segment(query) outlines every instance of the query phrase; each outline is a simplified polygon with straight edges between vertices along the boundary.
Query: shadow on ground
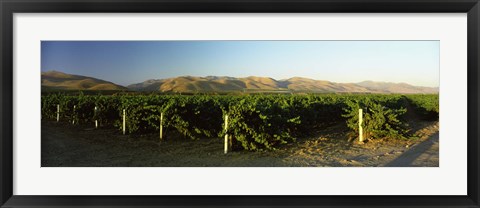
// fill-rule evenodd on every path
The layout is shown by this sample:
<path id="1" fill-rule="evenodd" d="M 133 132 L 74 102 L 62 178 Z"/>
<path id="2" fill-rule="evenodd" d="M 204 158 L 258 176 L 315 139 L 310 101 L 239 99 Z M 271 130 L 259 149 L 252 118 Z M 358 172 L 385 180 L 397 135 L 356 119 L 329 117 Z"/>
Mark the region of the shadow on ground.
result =
<path id="1" fill-rule="evenodd" d="M 438 165 L 439 156 L 438 158 L 439 140 L 439 132 L 433 134 L 430 138 L 414 146 L 384 166 L 389 167 L 425 167 L 425 161 L 429 161 L 436 160 Z"/>

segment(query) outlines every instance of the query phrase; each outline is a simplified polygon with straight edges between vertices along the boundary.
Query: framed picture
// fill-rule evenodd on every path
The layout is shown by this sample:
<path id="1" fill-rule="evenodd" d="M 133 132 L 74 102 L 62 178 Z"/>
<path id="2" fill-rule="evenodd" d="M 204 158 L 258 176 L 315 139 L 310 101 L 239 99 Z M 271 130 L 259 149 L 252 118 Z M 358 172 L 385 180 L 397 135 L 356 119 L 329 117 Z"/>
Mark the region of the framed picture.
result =
<path id="1" fill-rule="evenodd" d="M 479 207 L 478 159 L 479 19 L 479 0 L 388 1 L 284 1 L 278 0 L 260 1 L 121 1 L 40 1 L 1 1 L 2 20 L 1 31 L 1 154 L 0 201 L 2 207 L 101 207 L 106 206 L 138 207 L 336 207 L 384 206 L 415 207 L 428 206 Z"/>

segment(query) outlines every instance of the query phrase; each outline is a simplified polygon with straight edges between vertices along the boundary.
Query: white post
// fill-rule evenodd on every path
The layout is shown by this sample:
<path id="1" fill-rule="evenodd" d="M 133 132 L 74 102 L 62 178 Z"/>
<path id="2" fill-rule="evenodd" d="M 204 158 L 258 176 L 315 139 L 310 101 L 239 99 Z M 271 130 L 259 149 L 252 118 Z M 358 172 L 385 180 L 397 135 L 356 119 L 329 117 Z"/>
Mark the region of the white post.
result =
<path id="1" fill-rule="evenodd" d="M 227 154 L 228 152 L 228 145 L 229 147 L 228 138 L 228 133 L 225 134 L 224 145 L 224 154 Z M 228 127 L 228 115 L 225 115 L 225 130 L 227 133 Z"/>
<path id="2" fill-rule="evenodd" d="M 359 142 L 363 142 L 364 141 L 363 134 L 363 129 L 362 125 L 363 121 L 363 110 L 361 109 L 359 109 Z"/>
<path id="3" fill-rule="evenodd" d="M 57 122 L 59 122 L 60 106 L 59 103 L 58 105 L 57 103 Z"/>
<path id="4" fill-rule="evenodd" d="M 98 126 L 98 122 L 96 118 L 95 123 L 95 127 L 97 130 Z M 94 115 L 96 115 L 97 109 L 96 105 L 94 108 Z"/>
<path id="5" fill-rule="evenodd" d="M 164 139 L 163 138 L 163 111 L 160 116 L 160 140 Z"/>
<path id="6" fill-rule="evenodd" d="M 75 113 L 76 105 L 74 105 L 73 109 L 72 120 L 72 124 L 75 124 Z"/>
<path id="7" fill-rule="evenodd" d="M 123 109 L 123 133 L 125 136 L 126 122 L 126 116 L 125 109 Z"/>

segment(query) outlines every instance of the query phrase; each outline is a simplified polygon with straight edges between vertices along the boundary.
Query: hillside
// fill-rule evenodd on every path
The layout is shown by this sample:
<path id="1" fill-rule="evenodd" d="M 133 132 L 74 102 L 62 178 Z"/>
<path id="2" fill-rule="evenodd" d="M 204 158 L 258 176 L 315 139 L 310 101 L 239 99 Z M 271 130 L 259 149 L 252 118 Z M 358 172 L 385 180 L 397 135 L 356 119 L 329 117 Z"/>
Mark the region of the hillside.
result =
<path id="1" fill-rule="evenodd" d="M 68 74 L 62 72 L 54 71 L 50 71 L 46 72 L 41 72 L 41 81 L 42 91 L 57 90 L 107 90 L 111 91 L 120 90 L 128 90 L 124 87 L 107 81 L 85 76 L 76 75 Z"/>
<path id="2" fill-rule="evenodd" d="M 364 87 L 369 90 L 374 91 L 394 92 L 399 93 L 405 94 L 420 93 L 438 93 L 439 89 L 438 88 L 413 86 L 405 83 L 399 83 L 381 82 L 365 81 L 363 82 L 357 83 L 357 85 Z"/>
<path id="3" fill-rule="evenodd" d="M 188 93 L 205 92 L 280 92 L 284 93 L 295 92 L 337 93 L 393 93 L 410 94 L 421 93 L 425 94 L 438 93 L 438 88 L 414 86 L 406 83 L 397 83 L 366 81 L 358 83 L 337 83 L 328 81 L 297 77 L 282 80 L 278 80 L 268 77 L 261 77 L 251 76 L 242 78 L 238 78 L 225 76 L 209 76 L 203 77 L 185 76 L 163 79 L 152 79 L 125 87 L 100 79 L 84 76 L 68 74 L 56 71 L 49 71 L 41 73 L 42 91 L 61 90 L 89 90 L 93 91 L 98 90 L 110 91 L 125 90 L 159 92 Z"/>
<path id="4" fill-rule="evenodd" d="M 190 76 L 182 76 L 178 77 L 165 79 L 153 79 L 140 83 L 134 84 L 127 86 L 130 90 L 143 91 L 176 92 L 184 92 L 188 93 L 199 92 L 221 92 L 244 91 L 282 92 L 314 92 L 325 93 L 329 92 L 336 93 L 401 93 L 405 94 L 422 93 L 438 93 L 438 88 L 413 86 L 405 83 L 394 83 L 366 81 L 358 83 L 338 83 L 327 81 L 296 77 L 284 80 L 277 80 L 267 77 L 257 77 L 253 76 L 242 78 L 219 76 L 196 77 Z"/>

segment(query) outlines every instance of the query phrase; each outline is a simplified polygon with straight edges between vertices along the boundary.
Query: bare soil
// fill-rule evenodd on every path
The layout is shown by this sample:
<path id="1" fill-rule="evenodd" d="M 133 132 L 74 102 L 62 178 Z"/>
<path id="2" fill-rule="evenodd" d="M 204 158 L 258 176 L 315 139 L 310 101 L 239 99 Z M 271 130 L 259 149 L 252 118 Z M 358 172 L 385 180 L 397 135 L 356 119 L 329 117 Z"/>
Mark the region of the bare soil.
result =
<path id="1" fill-rule="evenodd" d="M 300 139 L 295 143 L 284 145 L 279 150 L 259 152 L 237 151 L 224 155 L 223 150 L 223 138 L 208 138 L 197 140 L 178 138 L 159 141 L 158 135 L 122 135 L 117 129 L 94 129 L 90 127 L 49 121 L 42 121 L 42 167 L 186 167 L 377 167 L 381 166 L 398 167 L 439 167 L 439 141 L 438 122 L 415 122 L 415 133 L 419 138 L 406 140 L 398 139 L 385 139 L 367 140 L 363 145 L 349 139 L 348 132 L 343 123 L 324 129 L 315 131 L 314 137 Z"/>

